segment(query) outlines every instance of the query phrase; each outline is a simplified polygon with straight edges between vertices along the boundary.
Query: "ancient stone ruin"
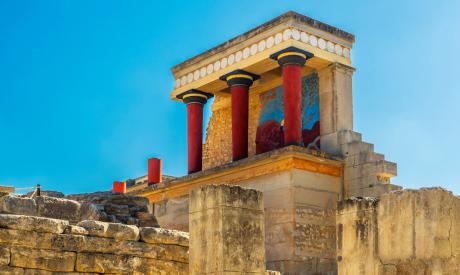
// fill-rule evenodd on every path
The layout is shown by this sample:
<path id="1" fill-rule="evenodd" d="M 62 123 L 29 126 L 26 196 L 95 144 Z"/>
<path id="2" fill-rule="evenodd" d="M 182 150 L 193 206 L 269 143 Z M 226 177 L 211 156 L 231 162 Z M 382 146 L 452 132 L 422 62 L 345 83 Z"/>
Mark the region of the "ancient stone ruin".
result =
<path id="1" fill-rule="evenodd" d="M 0 188 L 0 274 L 154 274 L 233 275 L 240 274 L 263 275 L 377 275 L 460 274 L 460 198 L 441 188 L 406 190 L 390 182 L 397 173 L 397 165 L 375 150 L 373 144 L 364 141 L 362 134 L 353 130 L 352 81 L 353 72 L 351 51 L 355 40 L 354 35 L 295 12 L 289 12 L 171 68 L 176 83 L 169 96 L 187 107 L 187 133 L 188 175 L 175 177 L 162 175 L 162 160 L 153 157 L 147 161 L 147 175 L 133 175 L 133 178 L 114 182 L 112 192 L 75 195 L 51 193 L 23 197 L 11 195 L 12 187 Z M 210 104 L 211 115 L 203 141 L 203 109 Z"/>

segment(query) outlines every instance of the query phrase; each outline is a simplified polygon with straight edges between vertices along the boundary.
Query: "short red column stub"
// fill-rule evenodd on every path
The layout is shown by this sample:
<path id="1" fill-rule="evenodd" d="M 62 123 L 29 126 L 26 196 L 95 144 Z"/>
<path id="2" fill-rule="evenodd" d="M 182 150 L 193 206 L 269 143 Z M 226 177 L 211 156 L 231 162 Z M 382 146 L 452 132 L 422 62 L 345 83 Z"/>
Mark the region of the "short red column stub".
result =
<path id="1" fill-rule="evenodd" d="M 113 182 L 112 193 L 126 193 L 126 182 L 115 181 Z"/>
<path id="2" fill-rule="evenodd" d="M 162 163 L 161 159 L 157 158 L 151 158 L 149 159 L 148 160 L 148 177 L 147 175 L 148 181 L 148 185 L 157 184 L 162 182 Z"/>

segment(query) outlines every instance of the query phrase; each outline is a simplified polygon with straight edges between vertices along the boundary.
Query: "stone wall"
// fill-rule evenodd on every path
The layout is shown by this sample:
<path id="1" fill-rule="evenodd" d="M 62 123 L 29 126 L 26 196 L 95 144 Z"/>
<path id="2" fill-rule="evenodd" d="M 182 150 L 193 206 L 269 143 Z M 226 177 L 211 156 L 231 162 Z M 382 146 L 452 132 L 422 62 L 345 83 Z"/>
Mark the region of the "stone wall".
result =
<path id="1" fill-rule="evenodd" d="M 136 226 L 95 221 L 83 221 L 71 226 L 68 221 L 55 219 L 18 215 L 0 214 L 0 274 L 162 274 L 188 274 L 188 233 L 150 227 L 140 228 Z"/>
<path id="2" fill-rule="evenodd" d="M 205 144 L 203 144 L 203 169 L 206 170 L 232 161 L 232 147 L 231 118 L 230 95 L 217 95 L 212 106 L 212 114 L 207 128 Z M 260 108 L 260 101 L 258 93 L 250 93 L 249 100 L 248 145 L 248 155 L 251 156 L 255 155 L 256 151 L 256 142 L 255 144 Z"/>
<path id="3" fill-rule="evenodd" d="M 159 227 L 158 223 L 151 211 L 148 199 L 143 197 L 129 196 L 122 194 L 113 194 L 109 192 L 99 192 L 90 194 L 70 195 L 65 198 L 60 198 L 44 196 L 38 196 L 33 198 L 16 196 L 6 196 L 0 197 L 0 213 L 24 215 L 43 217 L 68 220 L 73 224 L 83 220 L 95 220 L 118 223 L 131 224 L 146 227 L 146 226 Z"/>
<path id="4" fill-rule="evenodd" d="M 340 275 L 357 275 L 364 274 L 368 275 L 425 274 L 460 274 L 460 219 L 460 198 L 441 188 L 426 188 L 428 189 L 396 191 L 382 195 L 381 199 L 369 198 L 351 199 L 340 202 L 338 206 L 337 225 L 338 266 Z"/>

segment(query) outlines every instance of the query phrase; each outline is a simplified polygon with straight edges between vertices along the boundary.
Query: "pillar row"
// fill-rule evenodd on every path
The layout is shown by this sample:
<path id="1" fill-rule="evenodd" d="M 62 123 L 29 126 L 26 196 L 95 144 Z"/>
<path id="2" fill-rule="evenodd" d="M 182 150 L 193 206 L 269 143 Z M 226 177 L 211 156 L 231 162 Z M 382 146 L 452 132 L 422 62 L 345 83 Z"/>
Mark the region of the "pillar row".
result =
<path id="1" fill-rule="evenodd" d="M 310 53 L 295 47 L 289 47 L 270 56 L 273 59 L 277 61 L 282 68 L 283 88 L 284 121 L 284 145 L 302 145 L 302 115 L 301 111 L 302 103 L 302 68 L 310 57 L 314 55 Z"/>
<path id="2" fill-rule="evenodd" d="M 187 110 L 187 134 L 188 156 L 188 172 L 189 174 L 201 171 L 202 169 L 202 146 L 203 124 L 203 105 L 206 104 L 207 100 L 213 96 L 212 94 L 197 90 L 190 90 L 181 94 L 177 95 L 177 98 L 181 100 L 186 104 Z"/>
<path id="3" fill-rule="evenodd" d="M 233 161 L 239 160 L 248 157 L 248 130 L 249 108 L 249 88 L 255 80 L 259 79 L 259 76 L 243 70 L 235 70 L 221 77 L 220 80 L 226 81 L 230 89 L 231 97 L 232 128 L 232 153 Z"/>

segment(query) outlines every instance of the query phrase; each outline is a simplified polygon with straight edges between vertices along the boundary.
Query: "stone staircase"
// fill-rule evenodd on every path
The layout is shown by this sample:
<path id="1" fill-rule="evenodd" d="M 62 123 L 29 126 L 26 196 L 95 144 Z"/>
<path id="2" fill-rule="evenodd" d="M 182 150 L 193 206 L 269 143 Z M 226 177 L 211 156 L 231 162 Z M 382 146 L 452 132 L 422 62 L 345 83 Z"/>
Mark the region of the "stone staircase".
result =
<path id="1" fill-rule="evenodd" d="M 379 197 L 383 194 L 393 190 L 398 190 L 402 187 L 390 183 L 391 178 L 397 175 L 397 164 L 386 160 L 384 155 L 374 151 L 374 144 L 362 141 L 362 134 L 349 130 L 343 130 L 338 133 L 338 141 L 339 153 L 345 162 L 343 179 L 344 185 L 344 199 L 352 197 Z"/>

